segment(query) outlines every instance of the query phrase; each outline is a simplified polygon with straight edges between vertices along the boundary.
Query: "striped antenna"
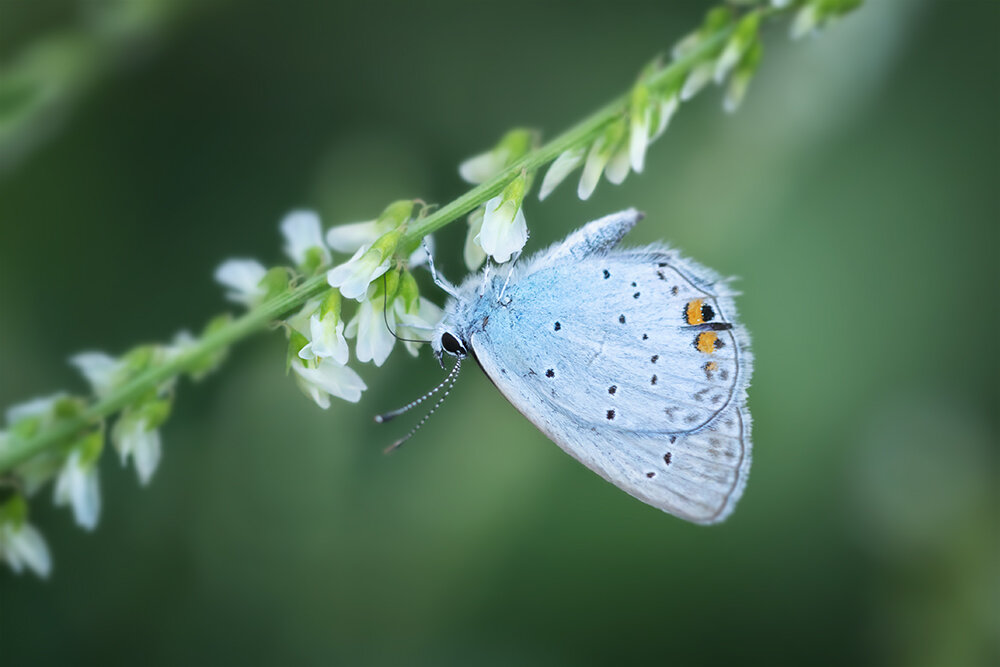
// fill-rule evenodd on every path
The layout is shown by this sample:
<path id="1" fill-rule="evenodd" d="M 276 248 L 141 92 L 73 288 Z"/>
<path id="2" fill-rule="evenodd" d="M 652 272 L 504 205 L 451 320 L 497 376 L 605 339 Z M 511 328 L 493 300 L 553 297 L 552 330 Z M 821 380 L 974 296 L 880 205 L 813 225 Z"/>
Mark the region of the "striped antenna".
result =
<path id="1" fill-rule="evenodd" d="M 453 368 L 442 382 L 434 388 L 416 400 L 398 409 L 375 417 L 376 423 L 384 423 L 404 413 L 423 402 L 445 387 L 445 390 L 433 406 L 410 431 L 407 435 L 401 438 L 385 448 L 384 453 L 388 454 L 398 448 L 415 434 L 446 399 L 457 380 L 461 365 L 461 358 L 456 358 L 456 362 Z"/>

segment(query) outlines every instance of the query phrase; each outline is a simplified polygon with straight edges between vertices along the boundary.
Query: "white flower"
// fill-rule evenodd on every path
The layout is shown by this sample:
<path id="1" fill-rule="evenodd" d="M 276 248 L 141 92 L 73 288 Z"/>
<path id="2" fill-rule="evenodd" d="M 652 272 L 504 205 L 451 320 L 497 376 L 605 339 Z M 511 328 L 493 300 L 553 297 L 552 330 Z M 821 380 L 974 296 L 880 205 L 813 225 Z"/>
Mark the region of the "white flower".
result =
<path id="1" fill-rule="evenodd" d="M 327 274 L 327 281 L 333 287 L 339 288 L 341 293 L 344 297 L 362 301 L 370 283 L 387 271 L 391 264 L 391 257 L 385 257 L 374 248 L 367 246 L 362 246 L 347 262 L 331 269 Z"/>
<path id="2" fill-rule="evenodd" d="M 101 507 L 96 460 L 87 464 L 82 461 L 81 450 L 78 448 L 73 450 L 67 458 L 56 481 L 54 498 L 56 506 L 71 505 L 77 524 L 90 531 L 96 527 Z"/>
<path id="3" fill-rule="evenodd" d="M 354 253 L 364 246 L 371 246 L 381 237 L 404 224 L 411 218 L 416 200 L 399 200 L 389 204 L 375 220 L 347 224 L 335 226 L 328 230 L 326 237 L 328 245 L 337 252 L 346 253 Z"/>
<path id="4" fill-rule="evenodd" d="M 659 138 L 667 128 L 674 114 L 679 106 L 679 100 L 677 92 L 668 95 L 660 99 L 657 111 L 657 126 L 651 136 L 649 141 L 652 142 Z"/>
<path id="5" fill-rule="evenodd" d="M 305 360 L 310 360 L 318 358 L 330 358 L 342 365 L 347 363 L 349 356 L 349 348 L 344 336 L 345 325 L 334 312 L 327 312 L 323 317 L 316 313 L 309 318 L 309 341 L 299 352 L 299 357 Z"/>
<path id="6" fill-rule="evenodd" d="M 342 365 L 329 358 L 324 358 L 315 366 L 306 363 L 294 362 L 292 367 L 296 374 L 297 381 L 304 392 L 322 409 L 327 409 L 330 404 L 329 397 L 332 395 L 354 403 L 359 402 L 362 391 L 366 390 L 367 386 L 356 372 L 348 366 Z"/>
<path id="7" fill-rule="evenodd" d="M 463 180 L 472 184 L 480 184 L 488 180 L 502 171 L 506 165 L 510 154 L 506 148 L 500 147 L 493 150 L 479 154 L 462 162 L 459 166 L 459 173 Z"/>
<path id="8" fill-rule="evenodd" d="M 326 240 L 329 247 L 338 252 L 347 253 L 354 253 L 360 248 L 374 242 L 381 234 L 376 220 L 352 223 L 334 226 L 327 231 Z"/>
<path id="9" fill-rule="evenodd" d="M 716 83 L 721 84 L 733 69 L 743 58 L 748 49 L 758 42 L 758 32 L 761 16 L 760 11 L 750 11 L 742 18 L 726 44 L 721 55 L 717 59 L 715 65 L 714 76 Z"/>
<path id="10" fill-rule="evenodd" d="M 618 185 L 622 183 L 628 175 L 630 166 L 630 147 L 628 142 L 622 142 L 618 148 L 612 155 L 604 171 L 606 179 L 613 184 Z"/>
<path id="11" fill-rule="evenodd" d="M 735 39 L 731 39 L 727 44 L 721 55 L 717 59 L 715 63 L 713 78 L 717 84 L 721 84 L 739 61 L 746 46 Z"/>
<path id="12" fill-rule="evenodd" d="M 467 268 L 471 271 L 477 270 L 482 264 L 486 257 L 486 255 L 479 243 L 478 238 L 482 228 L 484 213 L 484 207 L 477 207 L 467 218 L 468 228 L 463 251 L 463 257 Z"/>
<path id="13" fill-rule="evenodd" d="M 750 76 L 745 76 L 737 72 L 731 79 L 727 87 L 723 102 L 723 108 L 728 113 L 734 113 L 739 107 L 745 97 L 751 78 Z"/>
<path id="14" fill-rule="evenodd" d="M 124 370 L 125 365 L 122 361 L 102 352 L 84 352 L 75 355 L 69 359 L 71 364 L 77 367 L 88 382 L 97 396 L 102 397 L 111 392 L 123 379 L 122 371 Z"/>
<path id="15" fill-rule="evenodd" d="M 578 185 L 577 195 L 580 199 L 585 200 L 591 196 L 611 155 L 610 151 L 605 150 L 606 138 L 602 135 L 594 143 L 589 150 Z"/>
<path id="16" fill-rule="evenodd" d="M 47 577 L 51 570 L 51 557 L 44 539 L 38 530 L 26 521 L 5 521 L 0 524 L 0 559 L 5 560 L 15 573 L 21 573 L 26 567 L 42 577 Z"/>
<path id="17" fill-rule="evenodd" d="M 23 420 L 38 417 L 47 417 L 51 416 L 55 404 L 60 400 L 66 397 L 66 393 L 61 392 L 49 396 L 37 398 L 18 404 L 9 407 L 6 412 L 6 421 L 8 425 L 14 425 Z"/>
<path id="18" fill-rule="evenodd" d="M 424 297 L 420 297 L 415 307 L 408 313 L 403 299 L 396 299 L 394 304 L 397 314 L 396 320 L 398 324 L 397 334 L 404 338 L 429 341 L 443 315 L 442 309 Z M 417 356 L 420 343 L 409 340 L 404 342 L 404 346 L 411 355 Z"/>
<path id="19" fill-rule="evenodd" d="M 801 38 L 815 31 L 819 25 L 821 17 L 820 9 L 818 3 L 814 2 L 810 2 L 802 7 L 796 14 L 793 19 L 790 26 L 789 33 L 791 39 L 796 40 Z"/>
<path id="20" fill-rule="evenodd" d="M 642 173 L 644 166 L 645 155 L 650 139 L 650 129 L 652 110 L 647 106 L 641 111 L 632 115 L 630 119 L 629 144 L 629 155 L 631 167 L 636 173 Z"/>
<path id="21" fill-rule="evenodd" d="M 299 266 L 304 266 L 314 260 L 308 255 L 312 252 L 318 251 L 319 265 L 328 264 L 331 260 L 331 254 L 324 243 L 319 216 L 312 211 L 299 210 L 288 213 L 279 225 L 286 240 L 285 253 Z"/>
<path id="22" fill-rule="evenodd" d="M 123 465 L 127 464 L 128 460 L 132 457 L 141 484 L 148 484 L 159 463 L 161 456 L 161 441 L 159 431 L 155 428 L 150 428 L 146 418 L 125 412 L 119 419 L 112 431 L 112 442 L 118 451 Z"/>
<path id="23" fill-rule="evenodd" d="M 527 185 L 527 175 L 523 172 L 506 186 L 502 193 L 485 203 L 482 227 L 476 239 L 483 250 L 500 263 L 509 261 L 512 255 L 521 251 L 527 241 L 528 235 L 526 222 L 523 212 L 522 204 Z"/>
<path id="24" fill-rule="evenodd" d="M 463 161 L 459 167 L 459 173 L 463 180 L 473 184 L 481 184 L 497 175 L 510 165 L 519 159 L 530 150 L 533 138 L 532 131 L 521 128 L 510 131 L 503 136 L 493 149 Z"/>
<path id="25" fill-rule="evenodd" d="M 189 330 L 180 330 L 175 335 L 170 344 L 162 346 L 163 362 L 170 361 L 187 352 L 198 343 L 198 339 Z"/>
<path id="26" fill-rule="evenodd" d="M 714 65 L 711 61 L 700 63 L 691 69 L 686 78 L 680 92 L 680 97 L 681 101 L 688 101 L 704 88 L 712 79 L 714 71 Z"/>
<path id="27" fill-rule="evenodd" d="M 539 199 L 543 200 L 571 173 L 580 166 L 586 153 L 585 147 L 569 149 L 560 154 L 548 169 L 540 187 Z"/>
<path id="28" fill-rule="evenodd" d="M 476 239 L 484 251 L 499 263 L 509 261 L 512 255 L 520 251 L 526 243 L 528 235 L 526 221 L 520 204 L 510 199 L 504 199 L 502 195 L 497 195 L 485 204 L 482 227 Z"/>
<path id="29" fill-rule="evenodd" d="M 215 273 L 216 281 L 231 289 L 225 294 L 229 300 L 249 306 L 253 306 L 265 296 L 266 291 L 260 284 L 267 272 L 266 268 L 255 260 L 243 259 L 228 260 L 218 267 Z"/>
<path id="30" fill-rule="evenodd" d="M 355 350 L 357 359 L 364 363 L 371 361 L 377 366 L 381 366 L 391 353 L 396 339 L 389 330 L 394 330 L 396 321 L 395 309 L 384 306 L 384 296 L 377 295 L 379 291 L 376 286 L 372 286 L 366 299 L 362 302 L 355 315 L 347 325 L 345 333 L 347 337 L 356 338 Z"/>

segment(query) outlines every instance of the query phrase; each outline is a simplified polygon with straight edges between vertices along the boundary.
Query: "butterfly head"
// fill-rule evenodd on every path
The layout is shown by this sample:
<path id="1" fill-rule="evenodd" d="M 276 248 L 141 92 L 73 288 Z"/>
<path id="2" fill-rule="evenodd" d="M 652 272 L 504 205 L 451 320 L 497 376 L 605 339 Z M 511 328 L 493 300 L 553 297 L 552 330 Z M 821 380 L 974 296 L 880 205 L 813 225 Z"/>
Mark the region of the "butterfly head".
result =
<path id="1" fill-rule="evenodd" d="M 468 346 L 462 339 L 457 331 L 439 327 L 439 328 L 431 342 L 432 349 L 440 362 L 444 353 L 461 359 L 468 355 Z"/>

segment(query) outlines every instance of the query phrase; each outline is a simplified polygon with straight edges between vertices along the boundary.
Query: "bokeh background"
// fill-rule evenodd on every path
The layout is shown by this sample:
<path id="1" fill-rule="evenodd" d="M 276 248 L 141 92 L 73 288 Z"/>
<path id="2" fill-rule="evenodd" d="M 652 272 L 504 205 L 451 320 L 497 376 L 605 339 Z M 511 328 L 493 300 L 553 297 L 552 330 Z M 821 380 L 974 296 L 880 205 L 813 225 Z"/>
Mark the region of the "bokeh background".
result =
<path id="1" fill-rule="evenodd" d="M 411 424 L 374 425 L 371 416 L 418 396 L 442 376 L 429 354 L 415 360 L 398 351 L 385 367 L 361 369 L 371 388 L 360 403 L 319 411 L 283 374 L 284 342 L 272 333 L 236 347 L 224 370 L 198 385 L 182 384 L 174 416 L 165 427 L 165 459 L 149 489 L 107 455 L 102 471 L 104 512 L 96 533 L 85 534 L 43 494 L 32 507 L 57 563 L 49 582 L 0 571 L 0 663 L 7 665 L 345 664 L 362 665 L 807 664 L 998 665 L 997 321 L 998 197 L 998 3 L 883 0 L 865 7 L 818 38 L 791 44 L 780 26 L 767 29 L 764 61 L 743 110 L 729 117 L 712 89 L 684 107 L 649 155 L 647 171 L 582 203 L 567 183 L 544 203 L 526 207 L 536 249 L 587 220 L 632 204 L 649 213 L 630 241 L 665 239 L 717 270 L 742 276 L 740 307 L 754 338 L 754 466 L 746 495 L 730 521 L 712 528 L 691 526 L 637 502 L 570 460 L 508 405 L 476 368 L 467 369 L 451 399 L 405 449 L 387 458 L 380 451 Z M 370 218 L 391 200 L 412 196 L 443 203 L 464 191 L 455 166 L 519 123 L 553 135 L 627 87 L 643 64 L 694 26 L 708 5 L 694 2 L 335 3 L 0 0 L 0 64 L 35 56 L 44 95 L 13 87 L 0 99 L 0 320 L 0 406 L 61 389 L 85 389 L 65 360 L 85 348 L 115 352 L 201 324 L 226 307 L 211 272 L 227 256 L 280 259 L 279 218 L 292 207 L 316 207 L 328 224 Z M 440 263 L 459 278 L 464 224 L 437 234 Z"/>

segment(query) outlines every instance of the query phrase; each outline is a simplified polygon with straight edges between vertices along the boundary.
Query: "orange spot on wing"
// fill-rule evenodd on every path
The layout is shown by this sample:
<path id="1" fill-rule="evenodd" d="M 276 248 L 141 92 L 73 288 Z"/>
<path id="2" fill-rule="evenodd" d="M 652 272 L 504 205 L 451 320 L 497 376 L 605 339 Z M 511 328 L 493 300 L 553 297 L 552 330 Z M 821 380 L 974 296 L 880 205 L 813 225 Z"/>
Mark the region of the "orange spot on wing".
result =
<path id="1" fill-rule="evenodd" d="M 703 301 L 700 299 L 696 299 L 688 302 L 686 309 L 686 317 L 688 325 L 695 325 L 702 324 L 704 321 L 702 311 Z"/>
<path id="2" fill-rule="evenodd" d="M 699 351 L 706 354 L 712 354 L 715 350 L 715 346 L 718 336 L 714 331 L 707 331 L 699 334 L 696 342 L 696 346 Z"/>

